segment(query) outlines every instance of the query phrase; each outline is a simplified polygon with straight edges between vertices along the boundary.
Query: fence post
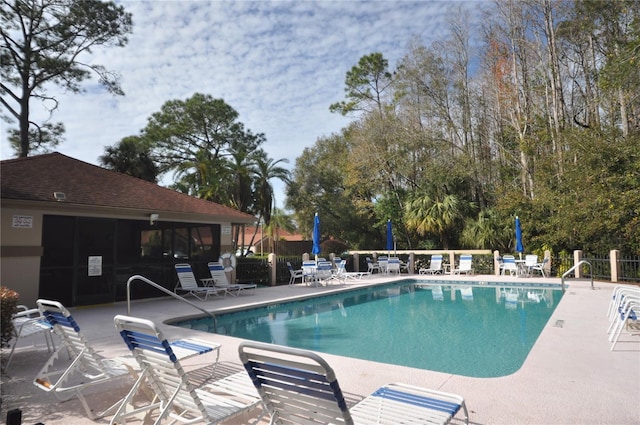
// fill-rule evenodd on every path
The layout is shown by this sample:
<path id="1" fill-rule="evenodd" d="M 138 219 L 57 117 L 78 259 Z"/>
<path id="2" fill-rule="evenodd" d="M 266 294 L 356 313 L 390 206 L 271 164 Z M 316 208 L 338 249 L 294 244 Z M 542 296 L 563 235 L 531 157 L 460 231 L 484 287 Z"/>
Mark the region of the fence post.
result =
<path id="1" fill-rule="evenodd" d="M 495 250 L 494 253 L 494 273 L 496 276 L 500 275 L 501 272 L 499 263 L 500 254 L 498 250 Z"/>
<path id="2" fill-rule="evenodd" d="M 270 269 L 270 286 L 276 286 L 277 282 L 277 261 L 276 254 L 271 252 L 268 256 L 268 260 L 271 266 Z"/>
<path id="3" fill-rule="evenodd" d="M 574 253 L 574 266 L 576 266 L 582 259 L 583 250 L 575 250 Z M 575 270 L 575 278 L 577 279 L 582 278 L 581 267 L 576 267 Z"/>
<path id="4" fill-rule="evenodd" d="M 611 282 L 616 283 L 619 281 L 619 276 L 621 275 L 620 250 L 610 250 L 610 258 L 611 278 Z"/>
<path id="5" fill-rule="evenodd" d="M 409 255 L 409 264 L 408 271 L 407 269 L 408 274 L 415 274 L 415 255 L 412 251 Z"/>
<path id="6" fill-rule="evenodd" d="M 450 274 L 452 275 L 454 274 L 455 266 L 455 251 L 449 251 Z"/>
<path id="7" fill-rule="evenodd" d="M 547 260 L 545 264 L 543 259 L 544 266 L 544 270 L 546 274 L 547 277 L 551 277 L 551 265 L 552 267 L 551 261 L 552 263 L 551 251 L 549 250 L 545 250 L 544 253 L 544 259 L 548 259 Z"/>

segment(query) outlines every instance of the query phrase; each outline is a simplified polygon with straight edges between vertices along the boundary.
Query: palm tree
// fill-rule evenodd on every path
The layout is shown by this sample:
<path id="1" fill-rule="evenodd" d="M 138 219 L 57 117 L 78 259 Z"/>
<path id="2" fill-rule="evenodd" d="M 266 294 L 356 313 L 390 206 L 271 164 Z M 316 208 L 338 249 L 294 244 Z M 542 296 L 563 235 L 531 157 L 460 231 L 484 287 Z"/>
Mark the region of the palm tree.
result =
<path id="1" fill-rule="evenodd" d="M 275 195 L 270 181 L 273 179 L 279 179 L 286 183 L 290 183 L 290 172 L 284 168 L 277 165 L 280 163 L 288 163 L 288 159 L 283 159 L 275 160 L 268 158 L 264 152 L 260 151 L 255 157 L 254 177 L 253 182 L 255 194 L 256 210 L 266 226 L 270 224 L 275 205 Z"/>
<path id="2" fill-rule="evenodd" d="M 284 210 L 278 208 L 274 208 L 269 224 L 265 226 L 264 230 L 271 241 L 275 241 L 279 240 L 279 230 L 282 229 L 292 232 L 296 231 L 296 226 L 295 226 L 291 215 L 285 213 Z M 269 247 L 271 252 L 276 252 L 273 246 Z"/>
<path id="3" fill-rule="evenodd" d="M 119 143 L 114 146 L 109 146 L 105 147 L 105 154 L 99 157 L 99 161 L 103 167 L 122 173 L 155 183 L 160 170 L 152 160 L 149 148 L 145 142 L 139 136 L 130 136 L 122 139 Z"/>
<path id="4" fill-rule="evenodd" d="M 480 212 L 476 220 L 467 220 L 466 224 L 461 237 L 462 242 L 466 247 L 481 249 L 496 249 L 500 251 L 507 250 L 512 236 L 512 227 L 504 225 L 504 222 L 494 210 L 487 209 Z"/>
<path id="5" fill-rule="evenodd" d="M 256 165 L 255 159 L 242 145 L 239 148 L 231 152 L 230 170 L 230 182 L 232 182 L 232 187 L 230 188 L 231 196 L 231 206 L 243 212 L 249 213 L 255 210 L 252 192 L 252 177 L 256 171 L 255 165 Z"/>
<path id="6" fill-rule="evenodd" d="M 444 249 L 449 249 L 450 238 L 447 234 L 455 232 L 455 227 L 462 215 L 463 209 L 463 203 L 456 195 L 450 194 L 446 195 L 441 199 L 433 197 L 426 193 L 423 193 L 415 197 L 406 204 L 406 214 L 405 218 L 407 228 L 413 230 L 422 235 L 430 233 L 439 237 Z"/>

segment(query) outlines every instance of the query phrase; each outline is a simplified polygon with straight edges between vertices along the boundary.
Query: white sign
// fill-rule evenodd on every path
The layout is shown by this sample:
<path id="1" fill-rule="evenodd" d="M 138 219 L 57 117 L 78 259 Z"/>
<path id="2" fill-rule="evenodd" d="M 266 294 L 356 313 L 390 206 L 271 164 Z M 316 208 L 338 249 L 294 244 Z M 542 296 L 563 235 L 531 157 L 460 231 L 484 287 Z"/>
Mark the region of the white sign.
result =
<path id="1" fill-rule="evenodd" d="M 89 256 L 88 259 L 88 276 L 101 276 L 102 274 L 102 256 Z"/>
<path id="2" fill-rule="evenodd" d="M 231 233 L 231 226 L 226 225 L 221 227 L 221 234 L 226 235 L 230 235 Z"/>
<path id="3" fill-rule="evenodd" d="M 31 216 L 17 215 L 13 215 L 12 226 L 12 227 L 17 228 L 32 228 L 33 224 L 33 217 Z"/>

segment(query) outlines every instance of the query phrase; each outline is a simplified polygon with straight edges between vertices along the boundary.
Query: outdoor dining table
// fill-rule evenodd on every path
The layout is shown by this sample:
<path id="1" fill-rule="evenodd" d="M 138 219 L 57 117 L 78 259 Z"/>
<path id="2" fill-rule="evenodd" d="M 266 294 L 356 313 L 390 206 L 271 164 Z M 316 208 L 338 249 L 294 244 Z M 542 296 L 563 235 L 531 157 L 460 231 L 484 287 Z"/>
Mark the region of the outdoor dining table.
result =
<path id="1" fill-rule="evenodd" d="M 526 260 L 522 259 L 516 259 L 515 261 L 517 268 L 517 272 L 516 276 L 521 278 L 521 276 L 525 277 L 529 275 L 527 266 L 526 265 Z"/>

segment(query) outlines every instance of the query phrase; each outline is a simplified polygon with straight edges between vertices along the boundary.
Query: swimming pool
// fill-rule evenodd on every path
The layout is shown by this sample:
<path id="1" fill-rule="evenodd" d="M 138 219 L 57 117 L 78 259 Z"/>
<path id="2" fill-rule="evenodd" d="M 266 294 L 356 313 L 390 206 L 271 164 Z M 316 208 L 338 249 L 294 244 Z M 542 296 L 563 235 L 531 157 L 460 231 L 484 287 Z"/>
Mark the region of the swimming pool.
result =
<path id="1" fill-rule="evenodd" d="M 195 319 L 171 324 L 184 327 L 242 338 L 374 361 L 474 377 L 495 377 L 511 374 L 520 368 L 562 296 L 559 285 L 550 285 L 540 288 L 488 283 L 462 284 L 406 280 L 386 285 L 372 287 L 294 302 L 277 304 L 218 316 L 216 332 L 209 318 Z"/>

